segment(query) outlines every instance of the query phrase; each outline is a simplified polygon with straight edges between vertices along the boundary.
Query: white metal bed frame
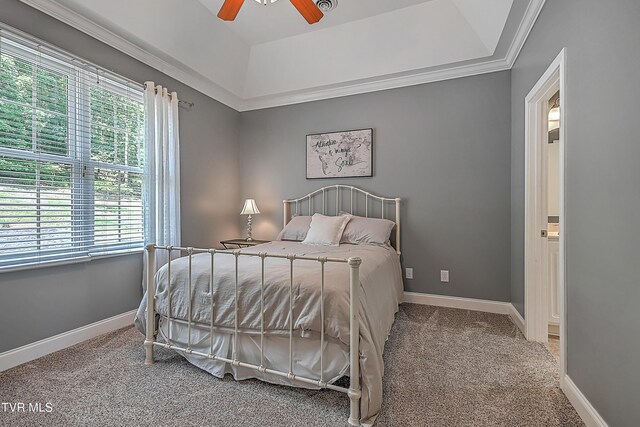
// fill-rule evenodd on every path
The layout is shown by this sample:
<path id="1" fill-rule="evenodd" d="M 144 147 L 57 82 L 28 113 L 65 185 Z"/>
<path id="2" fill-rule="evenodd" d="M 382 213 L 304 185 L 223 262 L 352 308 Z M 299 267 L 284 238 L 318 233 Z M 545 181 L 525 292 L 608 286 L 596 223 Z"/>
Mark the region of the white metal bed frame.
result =
<path id="1" fill-rule="evenodd" d="M 296 381 L 345 393 L 350 397 L 350 415 L 348 421 L 350 425 L 360 426 L 360 399 L 361 395 L 359 353 L 359 326 L 358 307 L 359 269 L 362 259 L 355 257 L 350 258 L 308 257 L 291 254 L 287 255 L 249 252 L 238 250 L 202 249 L 190 247 L 164 246 L 150 244 L 146 246 L 147 266 L 147 298 L 145 352 L 145 364 L 149 365 L 154 363 L 154 347 L 160 347 L 179 351 L 253 370 L 286 378 L 294 385 Z M 187 289 L 188 295 L 192 296 L 192 256 L 197 253 L 209 253 L 211 262 L 210 266 L 211 288 L 215 270 L 215 254 L 223 254 L 235 257 L 235 315 L 233 335 L 233 350 L 231 359 L 214 354 L 213 345 L 214 333 L 218 328 L 214 323 L 214 308 L 213 298 L 209 298 L 211 305 L 211 320 L 208 326 L 211 339 L 208 353 L 192 350 L 191 329 L 197 326 L 192 319 L 192 298 L 188 297 L 188 321 L 171 317 L 171 285 L 168 286 L 168 316 L 162 316 L 168 323 L 168 338 L 163 342 L 157 339 L 155 303 L 155 250 L 166 250 L 168 254 L 167 276 L 170 285 L 172 252 L 186 253 L 188 257 L 188 278 Z M 294 264 L 295 260 L 317 261 L 320 265 L 321 282 L 320 297 L 321 328 L 320 339 L 320 372 L 318 378 L 308 378 L 293 374 L 293 292 Z M 324 377 L 324 362 L 323 355 L 325 328 L 324 299 L 325 267 L 326 263 L 345 263 L 349 265 L 350 321 L 350 338 L 349 349 L 350 371 L 350 386 L 346 388 L 327 383 Z M 289 267 L 289 368 L 287 372 L 266 368 L 264 362 L 265 327 L 264 316 L 265 258 L 289 259 Z M 385 219 L 385 205 L 392 201 L 395 205 L 396 240 L 395 245 L 397 254 L 400 255 L 400 211 L 401 199 L 381 197 L 352 186 L 340 185 L 333 185 L 321 188 L 300 198 L 284 200 L 284 226 L 291 220 L 291 206 L 296 205 L 296 215 L 301 215 L 303 202 L 308 201 L 308 215 L 315 213 L 313 198 L 322 195 L 322 213 L 326 214 L 328 206 L 328 193 L 335 189 L 336 195 L 335 215 L 339 214 L 344 191 L 350 191 L 350 203 L 349 212 L 353 214 L 358 193 L 365 196 L 365 215 L 369 218 L 369 199 L 381 202 L 381 217 Z M 261 282 L 260 286 L 261 322 L 259 331 L 239 330 L 238 307 L 239 284 L 238 277 L 238 261 L 240 257 L 259 257 L 261 261 Z M 237 352 L 239 334 L 260 333 L 260 365 L 240 361 Z M 171 322 L 187 323 L 188 331 L 188 342 L 186 348 L 171 343 Z"/>
<path id="2" fill-rule="evenodd" d="M 364 209 L 366 218 L 370 217 L 370 206 L 369 199 L 378 201 L 380 204 L 381 219 L 386 219 L 386 205 L 392 202 L 395 206 L 395 216 L 394 220 L 396 233 L 395 246 L 397 254 L 401 255 L 401 219 L 400 210 L 402 198 L 390 198 L 378 196 L 356 187 L 344 185 L 333 185 L 323 187 L 304 196 L 296 199 L 283 200 L 284 210 L 284 227 L 291 220 L 291 205 L 296 205 L 295 215 L 303 215 L 303 204 L 305 200 L 308 202 L 307 214 L 310 215 L 317 212 L 314 207 L 314 197 L 318 197 L 322 194 L 322 214 L 327 215 L 329 199 L 328 193 L 335 188 L 335 215 L 337 216 L 342 210 L 342 205 L 344 192 L 348 190 L 349 200 L 349 207 L 348 212 L 354 215 L 354 209 L 357 209 L 357 197 L 359 193 L 365 197 L 365 205 Z"/>

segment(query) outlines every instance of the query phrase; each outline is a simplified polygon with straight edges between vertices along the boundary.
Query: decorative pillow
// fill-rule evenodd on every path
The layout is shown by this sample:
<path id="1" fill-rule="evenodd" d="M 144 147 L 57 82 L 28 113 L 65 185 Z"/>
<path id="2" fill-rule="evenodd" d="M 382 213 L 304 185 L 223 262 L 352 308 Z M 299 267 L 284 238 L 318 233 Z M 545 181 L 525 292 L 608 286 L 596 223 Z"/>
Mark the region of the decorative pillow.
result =
<path id="1" fill-rule="evenodd" d="M 351 215 L 351 219 L 347 225 L 342 236 L 340 243 L 359 244 L 386 244 L 389 242 L 391 233 L 396 224 L 392 221 L 387 219 L 373 218 L 369 218 Z"/>
<path id="2" fill-rule="evenodd" d="M 309 230 L 312 219 L 311 216 L 294 216 L 279 234 L 276 240 L 303 241 L 306 237 Z"/>
<path id="3" fill-rule="evenodd" d="M 306 244 L 338 246 L 346 226 L 351 219 L 351 215 L 344 215 L 331 217 L 316 213 L 312 218 L 309 230 L 306 237 L 302 243 Z"/>

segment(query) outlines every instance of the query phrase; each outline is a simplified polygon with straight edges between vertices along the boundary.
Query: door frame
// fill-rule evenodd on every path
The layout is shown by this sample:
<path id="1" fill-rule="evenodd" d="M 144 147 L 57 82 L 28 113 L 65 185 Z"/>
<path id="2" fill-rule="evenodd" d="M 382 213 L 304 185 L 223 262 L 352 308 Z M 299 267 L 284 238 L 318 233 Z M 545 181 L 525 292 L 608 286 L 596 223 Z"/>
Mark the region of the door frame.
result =
<path id="1" fill-rule="evenodd" d="M 560 222 L 558 291 L 560 322 L 560 377 L 562 382 L 566 373 L 566 310 L 565 297 L 566 271 L 565 267 L 566 251 L 566 181 L 567 119 L 566 50 L 562 50 L 525 98 L 525 292 L 525 335 L 528 340 L 546 343 L 548 339 L 548 279 L 547 275 L 548 261 L 547 237 L 541 237 L 541 230 L 547 230 L 547 165 L 548 101 L 556 91 L 560 89 L 560 156 L 560 190 Z"/>

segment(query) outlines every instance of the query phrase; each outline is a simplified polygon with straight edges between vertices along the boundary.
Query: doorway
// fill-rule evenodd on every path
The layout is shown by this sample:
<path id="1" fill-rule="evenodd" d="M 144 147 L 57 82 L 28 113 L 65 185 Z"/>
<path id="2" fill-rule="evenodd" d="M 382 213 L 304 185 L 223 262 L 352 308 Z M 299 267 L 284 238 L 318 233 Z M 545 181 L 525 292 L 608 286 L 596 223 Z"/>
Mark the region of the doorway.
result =
<path id="1" fill-rule="evenodd" d="M 533 88 L 525 100 L 525 336 L 529 340 L 548 344 L 550 331 L 558 336 L 560 377 L 562 382 L 566 373 L 565 262 L 566 249 L 565 184 L 566 118 L 565 50 L 563 49 Z"/>

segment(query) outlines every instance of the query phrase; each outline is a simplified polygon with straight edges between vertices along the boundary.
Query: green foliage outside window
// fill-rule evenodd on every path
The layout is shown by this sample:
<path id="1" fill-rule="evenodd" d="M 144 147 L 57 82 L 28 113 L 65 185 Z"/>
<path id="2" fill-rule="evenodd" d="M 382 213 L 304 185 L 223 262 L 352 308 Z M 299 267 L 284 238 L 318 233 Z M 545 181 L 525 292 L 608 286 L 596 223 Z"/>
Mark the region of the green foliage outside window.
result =
<path id="1" fill-rule="evenodd" d="M 15 156 L 6 151 L 0 155 L 0 201 L 4 207 L 0 206 L 0 255 L 5 251 L 32 250 L 34 240 L 45 242 L 39 248 L 64 248 L 73 243 L 72 233 L 76 232 L 78 202 L 91 208 L 93 245 L 112 245 L 115 241 L 142 240 L 142 196 L 143 176 L 140 171 L 144 163 L 144 111 L 142 102 L 85 79 L 80 70 L 59 71 L 3 52 L 0 56 L 0 148 L 19 150 Z M 73 110 L 81 96 L 88 104 L 80 114 Z M 47 158 L 25 158 L 24 152 Z M 92 194 L 92 202 L 87 206 L 86 194 Z M 51 242 L 47 244 L 46 232 L 51 232 Z"/>

